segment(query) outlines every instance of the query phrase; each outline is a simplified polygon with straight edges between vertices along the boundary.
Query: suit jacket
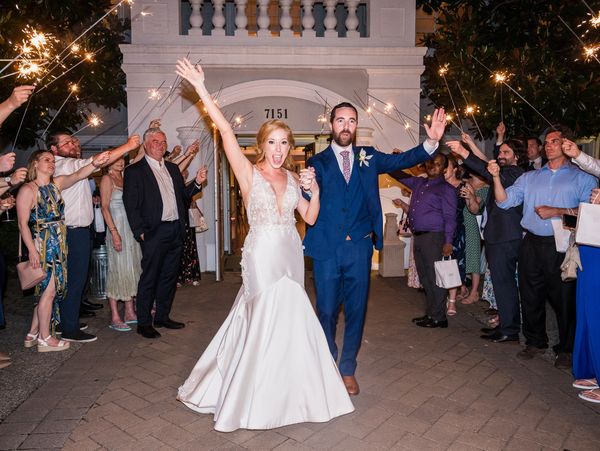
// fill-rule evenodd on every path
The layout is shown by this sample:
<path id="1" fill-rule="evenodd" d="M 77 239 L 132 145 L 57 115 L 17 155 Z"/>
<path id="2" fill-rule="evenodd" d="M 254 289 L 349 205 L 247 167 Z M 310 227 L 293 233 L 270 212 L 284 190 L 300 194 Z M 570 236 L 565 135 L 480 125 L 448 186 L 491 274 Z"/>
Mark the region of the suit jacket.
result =
<path id="1" fill-rule="evenodd" d="M 320 260 L 334 256 L 336 247 L 345 240 L 348 234 L 354 239 L 353 233 L 345 228 L 343 222 L 346 215 L 344 211 L 344 191 L 339 189 L 339 177 L 343 178 L 333 148 L 329 147 L 308 160 L 307 165 L 315 168 L 316 178 L 320 188 L 320 201 L 321 207 L 319 215 L 314 225 L 308 227 L 304 243 L 307 255 Z M 420 145 L 410 150 L 399 154 L 388 154 L 380 152 L 372 147 L 359 147 L 353 146 L 354 158 L 352 178 L 355 171 L 358 173 L 365 200 L 363 205 L 353 201 L 348 207 L 354 209 L 366 209 L 370 222 L 369 230 L 373 234 L 372 238 L 376 249 L 381 249 L 383 245 L 383 218 L 379 194 L 379 187 L 378 178 L 379 174 L 391 172 L 399 169 L 410 168 L 432 157 Z"/>
<path id="2" fill-rule="evenodd" d="M 525 171 L 527 172 L 529 171 L 536 170 L 536 169 L 529 166 L 531 162 L 527 161 Z M 542 157 L 541 162 L 541 166 L 539 167 L 543 167 L 548 161 L 548 159 L 544 157 Z"/>
<path id="3" fill-rule="evenodd" d="M 141 241 L 140 237 L 143 233 L 146 240 L 154 234 L 161 222 L 163 206 L 159 187 L 153 172 L 145 157 L 125 169 L 123 199 L 129 224 L 136 240 Z M 201 190 L 193 183 L 186 187 L 178 166 L 165 160 L 165 166 L 172 177 L 182 237 L 185 230 L 189 203 L 192 196 Z"/>
<path id="4" fill-rule="evenodd" d="M 505 210 L 498 207 L 495 201 L 493 186 L 491 186 L 488 192 L 486 203 L 487 219 L 484 229 L 484 238 L 487 243 L 494 244 L 520 239 L 522 238 L 523 230 L 520 223 L 522 218 L 522 206 L 515 207 Z M 471 153 L 464 161 L 465 166 L 477 173 L 493 185 L 493 178 L 487 169 L 487 163 Z M 500 178 L 502 185 L 505 189 L 514 184 L 517 178 L 524 173 L 523 168 L 516 166 L 502 166 L 500 169 Z"/>

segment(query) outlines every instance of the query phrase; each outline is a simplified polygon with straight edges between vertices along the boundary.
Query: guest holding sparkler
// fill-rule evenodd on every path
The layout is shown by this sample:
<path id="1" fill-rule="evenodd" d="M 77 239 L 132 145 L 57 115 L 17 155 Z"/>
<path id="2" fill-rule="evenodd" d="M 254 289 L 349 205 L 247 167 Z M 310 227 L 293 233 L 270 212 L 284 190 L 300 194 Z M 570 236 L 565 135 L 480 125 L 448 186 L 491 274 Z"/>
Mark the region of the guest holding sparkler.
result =
<path id="1" fill-rule="evenodd" d="M 86 342 L 96 341 L 97 337 L 80 330 L 79 321 L 82 298 L 87 278 L 91 253 L 91 233 L 90 226 L 93 220 L 93 205 L 91 188 L 87 180 L 80 180 L 62 193 L 65 206 L 65 221 L 67 228 L 67 244 L 71 250 L 68 261 L 69 267 L 68 287 L 61 320 L 62 338 L 67 341 Z M 69 132 L 59 131 L 50 134 L 46 141 L 48 149 L 56 156 L 56 175 L 66 175 L 71 174 L 90 164 L 93 158 L 83 159 L 76 158 L 77 146 Z M 138 135 L 134 135 L 124 144 L 110 151 L 108 166 L 139 146 L 140 140 Z"/>
<path id="2" fill-rule="evenodd" d="M 120 158 L 108 167 L 108 171 L 102 178 L 100 186 L 101 210 L 108 229 L 107 240 L 108 270 L 106 284 L 106 291 L 111 311 L 111 321 L 110 328 L 117 331 L 131 331 L 130 324 L 137 324 L 137 318 L 133 306 L 133 299 L 137 292 L 137 287 L 141 273 L 141 251 L 139 243 L 135 239 L 128 222 L 123 201 L 123 172 L 125 165 L 124 159 Z M 125 303 L 124 319 L 122 321 L 118 308 L 119 299 Z"/>
<path id="3" fill-rule="evenodd" d="M 565 139 L 573 136 L 568 128 L 556 125 L 545 137 L 545 146 L 548 163 L 539 170 L 527 172 L 519 177 L 512 186 L 505 189 L 501 182 L 499 165 L 493 160 L 488 163 L 488 170 L 492 176 L 496 203 L 502 210 L 523 205 L 522 226 L 526 231 L 519 253 L 519 284 L 523 322 L 523 333 L 526 339 L 526 348 L 516 355 L 523 359 L 531 359 L 536 355 L 544 352 L 548 345 L 545 320 L 545 304 L 548 299 L 556 314 L 559 332 L 559 343 L 553 348 L 557 354 L 555 366 L 559 368 L 571 368 L 571 353 L 573 349 L 575 330 L 575 283 L 562 281 L 560 268 L 565 256 L 564 252 L 557 252 L 551 219 L 577 212 L 579 203 L 588 201 L 593 188 L 597 188 L 597 179 L 571 164 L 561 148 Z"/>
<path id="4" fill-rule="evenodd" d="M 55 157 L 50 151 L 38 150 L 30 156 L 28 168 L 28 183 L 18 192 L 17 203 L 18 226 L 28 251 L 30 264 L 35 268 L 42 266 L 47 276 L 36 288 L 38 303 L 35 308 L 30 329 L 24 343 L 25 347 L 37 346 L 38 352 L 61 351 L 68 349 L 70 344 L 65 341 L 57 339 L 50 334 L 50 321 L 54 327 L 62 321 L 61 310 L 69 300 L 65 297 L 67 286 L 67 230 L 64 214 L 65 205 L 61 195 L 61 191 L 86 178 L 109 160 L 110 152 L 105 152 L 97 155 L 75 172 L 65 176 L 55 176 Z"/>
<path id="5" fill-rule="evenodd" d="M 577 322 L 573 358 L 573 374 L 576 379 L 573 383 L 573 387 L 586 390 L 578 394 L 581 399 L 600 404 L 600 391 L 597 380 L 600 376 L 600 305 L 598 301 L 598 292 L 600 292 L 600 279 L 598 275 L 600 268 L 600 248 L 583 245 L 578 245 L 582 269 L 578 269 L 577 280 Z M 563 153 L 582 169 L 596 177 L 600 177 L 600 161 L 582 152 L 575 143 L 569 140 L 564 140 L 562 144 Z M 600 189 L 594 189 L 590 199 L 591 203 L 600 204 Z"/>
<path id="6" fill-rule="evenodd" d="M 15 87 L 12 93 L 4 102 L 0 103 L 0 126 L 4 122 L 7 117 L 24 103 L 25 103 L 33 91 L 35 86 L 26 85 Z M 14 186 L 18 185 L 24 181 L 27 173 L 26 168 L 19 168 L 9 176 L 0 180 L 0 195 L 4 194 Z M 3 307 L 3 295 L 5 287 L 6 275 L 6 271 L 4 255 L 0 252 L 0 329 L 4 329 L 6 324 Z M 11 152 L 4 155 L 0 156 L 0 172 L 8 172 L 12 170 L 15 162 L 15 153 Z M 15 198 L 11 195 L 0 200 L 0 213 L 8 210 L 14 207 L 15 203 Z M 0 352 L 0 369 L 11 365 L 10 359 L 7 354 Z"/>

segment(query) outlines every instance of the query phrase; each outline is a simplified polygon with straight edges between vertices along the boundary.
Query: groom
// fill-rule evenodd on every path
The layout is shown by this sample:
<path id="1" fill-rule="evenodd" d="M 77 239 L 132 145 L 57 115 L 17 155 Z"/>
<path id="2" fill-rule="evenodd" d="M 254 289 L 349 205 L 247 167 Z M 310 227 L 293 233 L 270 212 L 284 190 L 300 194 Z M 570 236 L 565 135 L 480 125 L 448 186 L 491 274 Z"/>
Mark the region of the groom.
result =
<path id="1" fill-rule="evenodd" d="M 357 110 L 352 104 L 344 102 L 334 107 L 330 115 L 332 142 L 328 148 L 308 160 L 307 166 L 313 166 L 320 189 L 321 209 L 316 223 L 308 228 L 304 242 L 306 254 L 313 258 L 314 279 L 317 297 L 317 313 L 334 359 L 338 362 L 338 351 L 335 341 L 337 322 L 340 306 L 344 305 L 345 323 L 344 342 L 339 364 L 339 369 L 349 395 L 359 394 L 359 387 L 355 377 L 356 359 L 361 343 L 366 312 L 373 245 L 379 250 L 383 244 L 383 223 L 377 175 L 400 169 L 409 168 L 430 158 L 437 148 L 446 126 L 446 118 L 443 108 L 434 112 L 431 126 L 424 125 L 429 137 L 423 144 L 401 154 L 385 154 L 371 147 L 357 147 L 353 145 L 358 122 Z"/>

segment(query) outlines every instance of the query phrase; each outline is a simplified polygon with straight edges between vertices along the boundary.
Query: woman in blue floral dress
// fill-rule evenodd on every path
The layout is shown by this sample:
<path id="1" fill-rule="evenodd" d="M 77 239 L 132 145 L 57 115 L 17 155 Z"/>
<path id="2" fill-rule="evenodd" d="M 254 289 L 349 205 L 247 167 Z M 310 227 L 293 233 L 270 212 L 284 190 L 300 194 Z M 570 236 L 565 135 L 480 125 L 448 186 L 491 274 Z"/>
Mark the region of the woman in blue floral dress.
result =
<path id="1" fill-rule="evenodd" d="M 54 155 L 50 151 L 38 150 L 31 155 L 28 166 L 28 182 L 20 189 L 17 199 L 18 226 L 24 243 L 28 251 L 30 265 L 35 268 L 40 267 L 46 272 L 46 277 L 36 287 L 35 291 L 37 302 L 33 315 L 31 326 L 24 343 L 25 347 L 37 346 L 38 352 L 61 351 L 69 349 L 69 343 L 52 336 L 50 324 L 52 323 L 52 330 L 60 321 L 60 305 L 64 298 L 67 280 L 67 257 L 66 228 L 64 220 L 64 205 L 60 191 L 87 177 L 109 159 L 109 153 L 105 152 L 96 156 L 89 164 L 73 174 L 53 178 L 55 167 Z"/>

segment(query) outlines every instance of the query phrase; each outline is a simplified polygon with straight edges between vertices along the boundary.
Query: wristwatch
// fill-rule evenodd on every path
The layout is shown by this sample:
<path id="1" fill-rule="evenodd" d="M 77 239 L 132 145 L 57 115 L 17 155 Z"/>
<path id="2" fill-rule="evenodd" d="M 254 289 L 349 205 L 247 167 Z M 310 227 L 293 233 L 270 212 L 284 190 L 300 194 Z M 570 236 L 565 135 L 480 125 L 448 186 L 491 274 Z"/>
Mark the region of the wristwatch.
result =
<path id="1" fill-rule="evenodd" d="M 4 176 L 4 180 L 9 187 L 12 187 L 11 177 L 9 176 L 5 177 Z"/>

